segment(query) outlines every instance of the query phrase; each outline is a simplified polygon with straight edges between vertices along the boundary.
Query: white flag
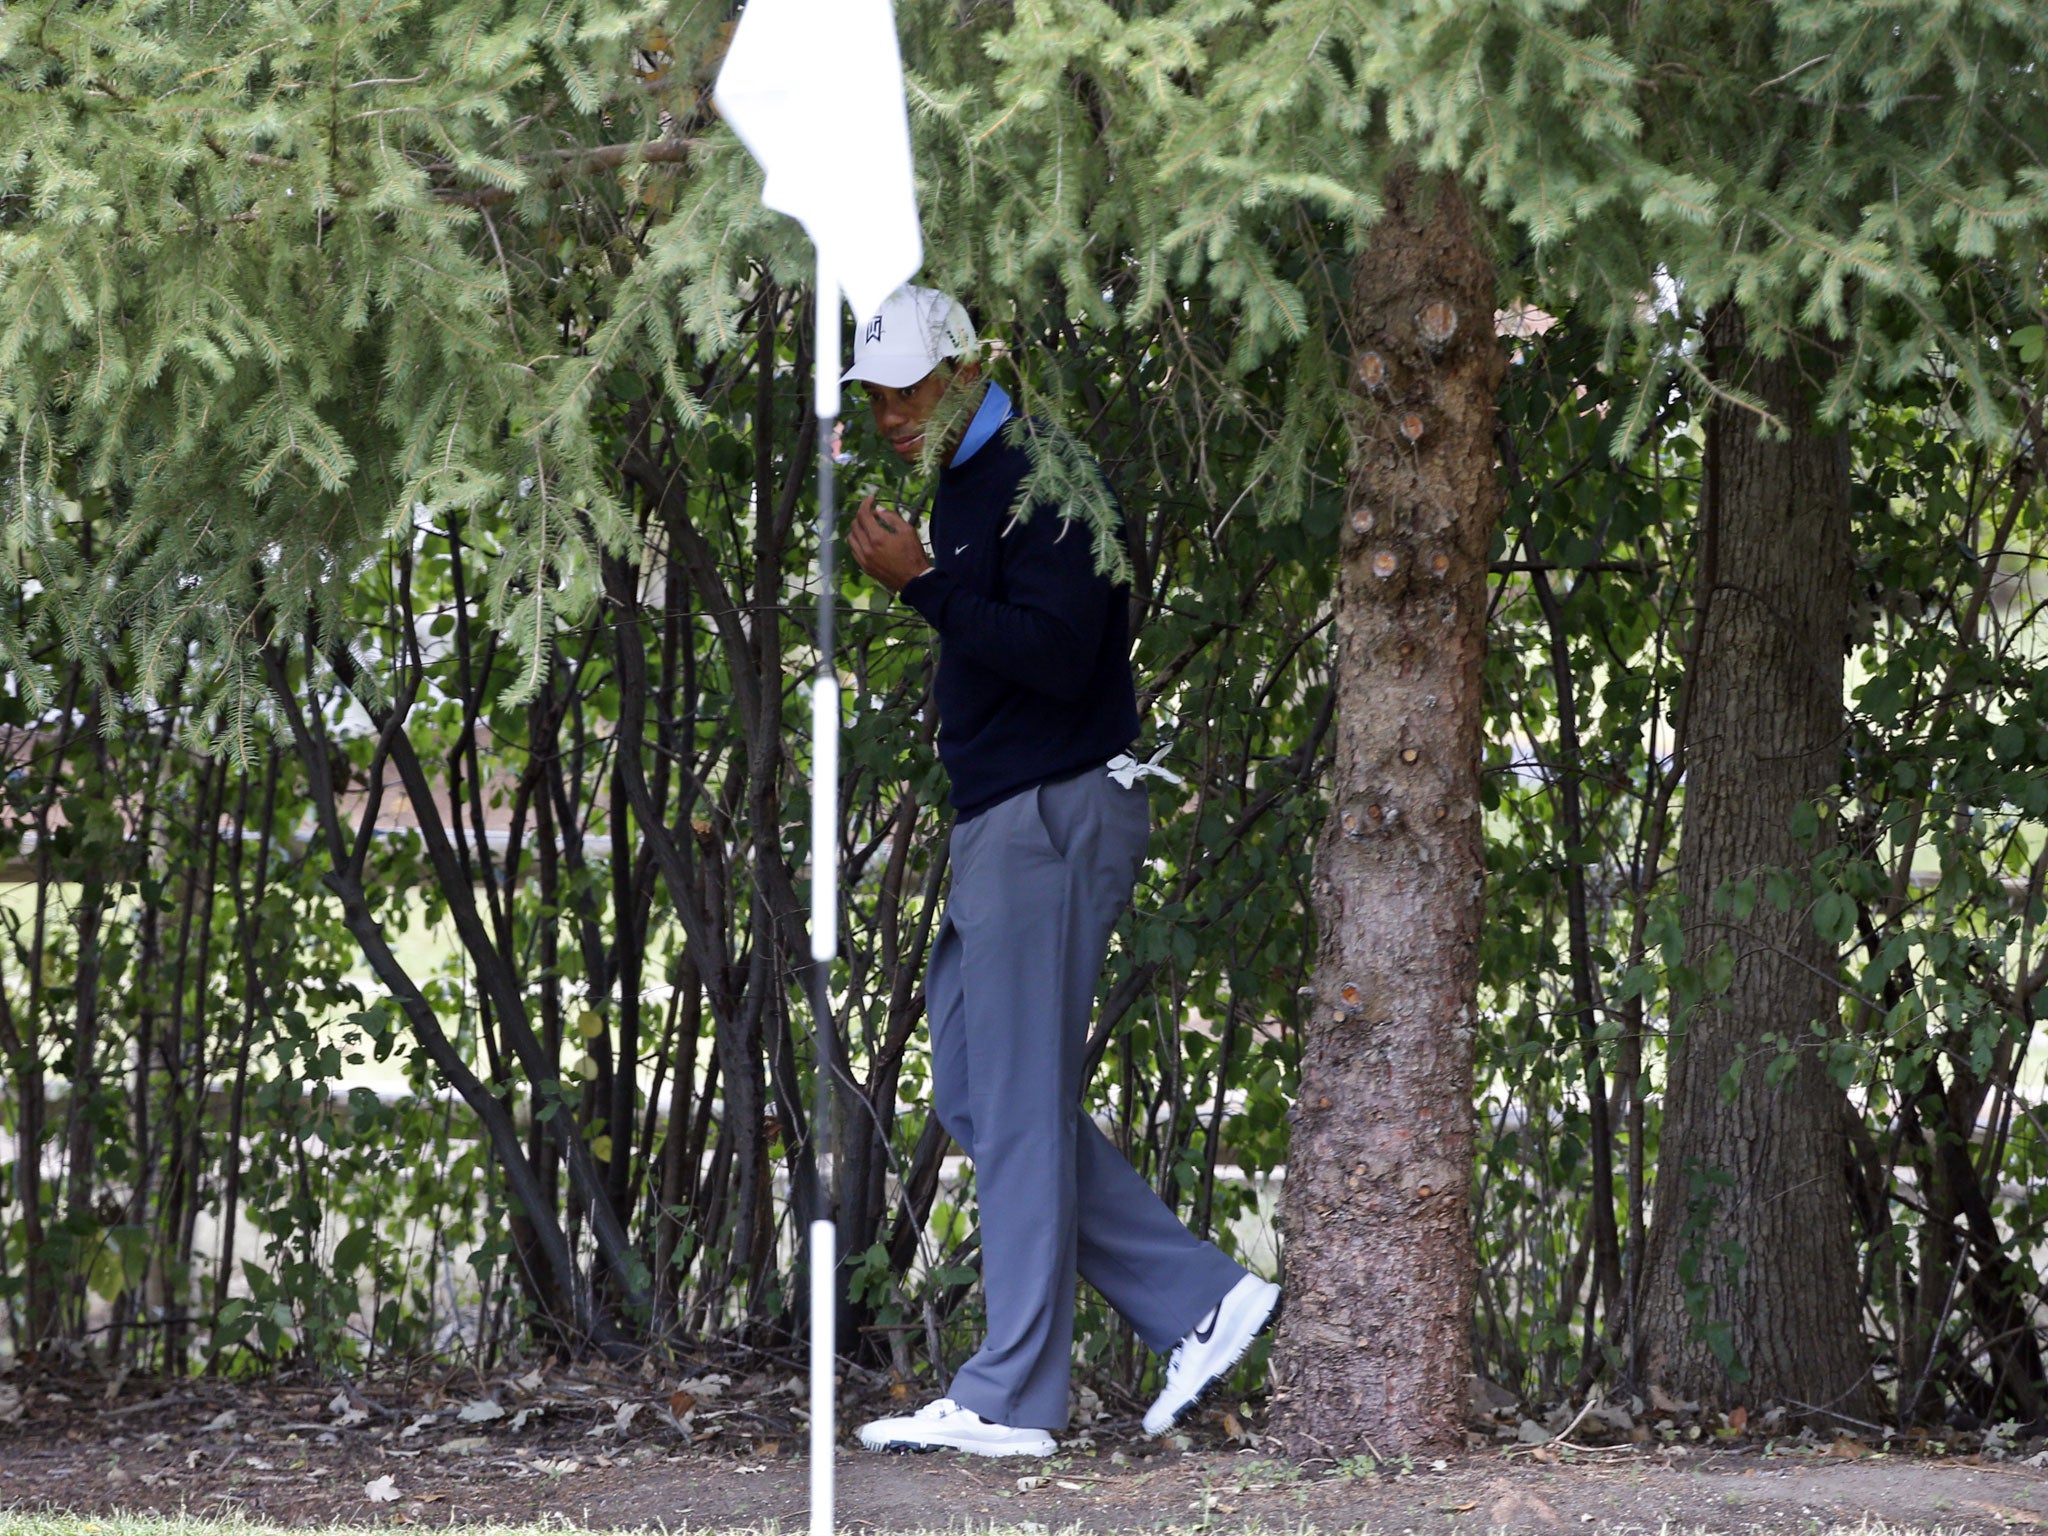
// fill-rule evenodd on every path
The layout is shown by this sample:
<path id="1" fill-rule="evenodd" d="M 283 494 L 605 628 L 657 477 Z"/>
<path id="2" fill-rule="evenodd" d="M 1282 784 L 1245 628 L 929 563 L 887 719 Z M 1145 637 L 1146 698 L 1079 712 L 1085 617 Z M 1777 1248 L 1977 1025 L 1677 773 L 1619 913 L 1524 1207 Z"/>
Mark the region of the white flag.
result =
<path id="1" fill-rule="evenodd" d="M 890 0 L 747 0 L 713 92 L 718 109 L 766 172 L 762 202 L 801 221 L 818 252 L 822 270 L 832 275 L 860 318 L 878 311 L 886 297 L 916 272 L 922 260 L 901 64 Z"/>

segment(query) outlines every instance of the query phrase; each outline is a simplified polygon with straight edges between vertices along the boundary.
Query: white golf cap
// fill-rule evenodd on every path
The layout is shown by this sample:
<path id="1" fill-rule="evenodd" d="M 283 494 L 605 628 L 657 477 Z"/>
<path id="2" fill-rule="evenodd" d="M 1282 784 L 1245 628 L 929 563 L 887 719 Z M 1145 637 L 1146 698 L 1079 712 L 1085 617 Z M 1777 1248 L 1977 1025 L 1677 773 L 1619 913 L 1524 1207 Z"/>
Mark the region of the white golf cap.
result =
<path id="1" fill-rule="evenodd" d="M 864 322 L 856 336 L 853 365 L 842 375 L 842 382 L 855 380 L 904 389 L 921 381 L 946 359 L 972 359 L 979 345 L 971 321 L 959 301 L 937 290 L 904 285 L 891 294 L 879 311 Z"/>

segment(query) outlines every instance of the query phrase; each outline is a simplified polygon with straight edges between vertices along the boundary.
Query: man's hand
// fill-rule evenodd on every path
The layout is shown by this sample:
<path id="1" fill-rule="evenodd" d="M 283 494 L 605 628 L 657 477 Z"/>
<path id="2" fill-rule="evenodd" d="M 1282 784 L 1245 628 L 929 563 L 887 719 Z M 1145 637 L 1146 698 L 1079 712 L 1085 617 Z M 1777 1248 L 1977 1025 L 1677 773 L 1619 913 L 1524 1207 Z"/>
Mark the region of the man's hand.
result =
<path id="1" fill-rule="evenodd" d="M 871 494 L 858 506 L 849 535 L 849 546 L 861 569 L 893 593 L 900 592 L 903 586 L 932 567 L 919 537 L 898 512 L 878 509 Z"/>

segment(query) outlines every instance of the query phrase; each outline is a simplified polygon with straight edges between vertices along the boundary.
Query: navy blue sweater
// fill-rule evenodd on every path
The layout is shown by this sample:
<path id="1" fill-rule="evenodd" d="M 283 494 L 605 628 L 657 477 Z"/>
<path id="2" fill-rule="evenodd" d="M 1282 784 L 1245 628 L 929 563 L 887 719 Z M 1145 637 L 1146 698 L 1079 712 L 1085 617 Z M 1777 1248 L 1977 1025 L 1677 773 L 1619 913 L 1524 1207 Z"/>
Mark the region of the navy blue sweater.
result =
<path id="1" fill-rule="evenodd" d="M 1087 524 L 1062 518 L 1056 505 L 1035 503 L 1027 519 L 1012 516 L 1019 489 L 1029 472 L 1029 457 L 998 433 L 962 463 L 941 469 L 929 531 L 933 568 L 905 585 L 900 595 L 930 623 L 940 636 L 936 689 L 939 753 L 951 779 L 951 799 L 962 822 L 1016 792 L 1103 764 L 1132 745 L 1139 729 L 1129 655 L 1128 589 L 1097 573 Z"/>

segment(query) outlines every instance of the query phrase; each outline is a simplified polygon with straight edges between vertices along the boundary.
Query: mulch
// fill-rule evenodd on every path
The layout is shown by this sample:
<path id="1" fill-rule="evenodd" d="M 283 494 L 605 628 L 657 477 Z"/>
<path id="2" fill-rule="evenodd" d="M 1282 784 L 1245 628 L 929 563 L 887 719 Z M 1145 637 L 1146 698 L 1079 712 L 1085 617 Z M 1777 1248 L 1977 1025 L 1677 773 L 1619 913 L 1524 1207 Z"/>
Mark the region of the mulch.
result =
<path id="1" fill-rule="evenodd" d="M 482 1380 L 470 1374 L 365 1383 L 282 1377 L 257 1382 L 98 1380 L 21 1367 L 0 1376 L 0 1510 L 229 1512 L 280 1525 L 424 1525 L 550 1521 L 590 1528 L 799 1526 L 809 1506 L 803 1378 L 786 1363 L 751 1361 L 636 1373 L 548 1366 Z M 1879 1521 L 1958 1533 L 2048 1529 L 2048 1451 L 1923 1437 L 1876 1446 L 1847 1436 L 1743 1434 L 1695 1423 L 1593 1436 L 1580 1424 L 1570 1443 L 1533 1444 L 1513 1409 L 1469 1435 L 1465 1454 L 1427 1462 L 1288 1457 L 1261 1431 L 1255 1404 L 1216 1405 L 1167 1442 L 1141 1435 L 1135 1404 L 1077 1393 L 1091 1422 L 1047 1462 L 866 1454 L 844 1439 L 838 1465 L 838 1522 L 844 1530 L 1234 1531 L 1238 1529 L 1401 1532 L 1792 1532 Z M 908 1402 L 870 1383 L 842 1402 L 842 1427 Z"/>

